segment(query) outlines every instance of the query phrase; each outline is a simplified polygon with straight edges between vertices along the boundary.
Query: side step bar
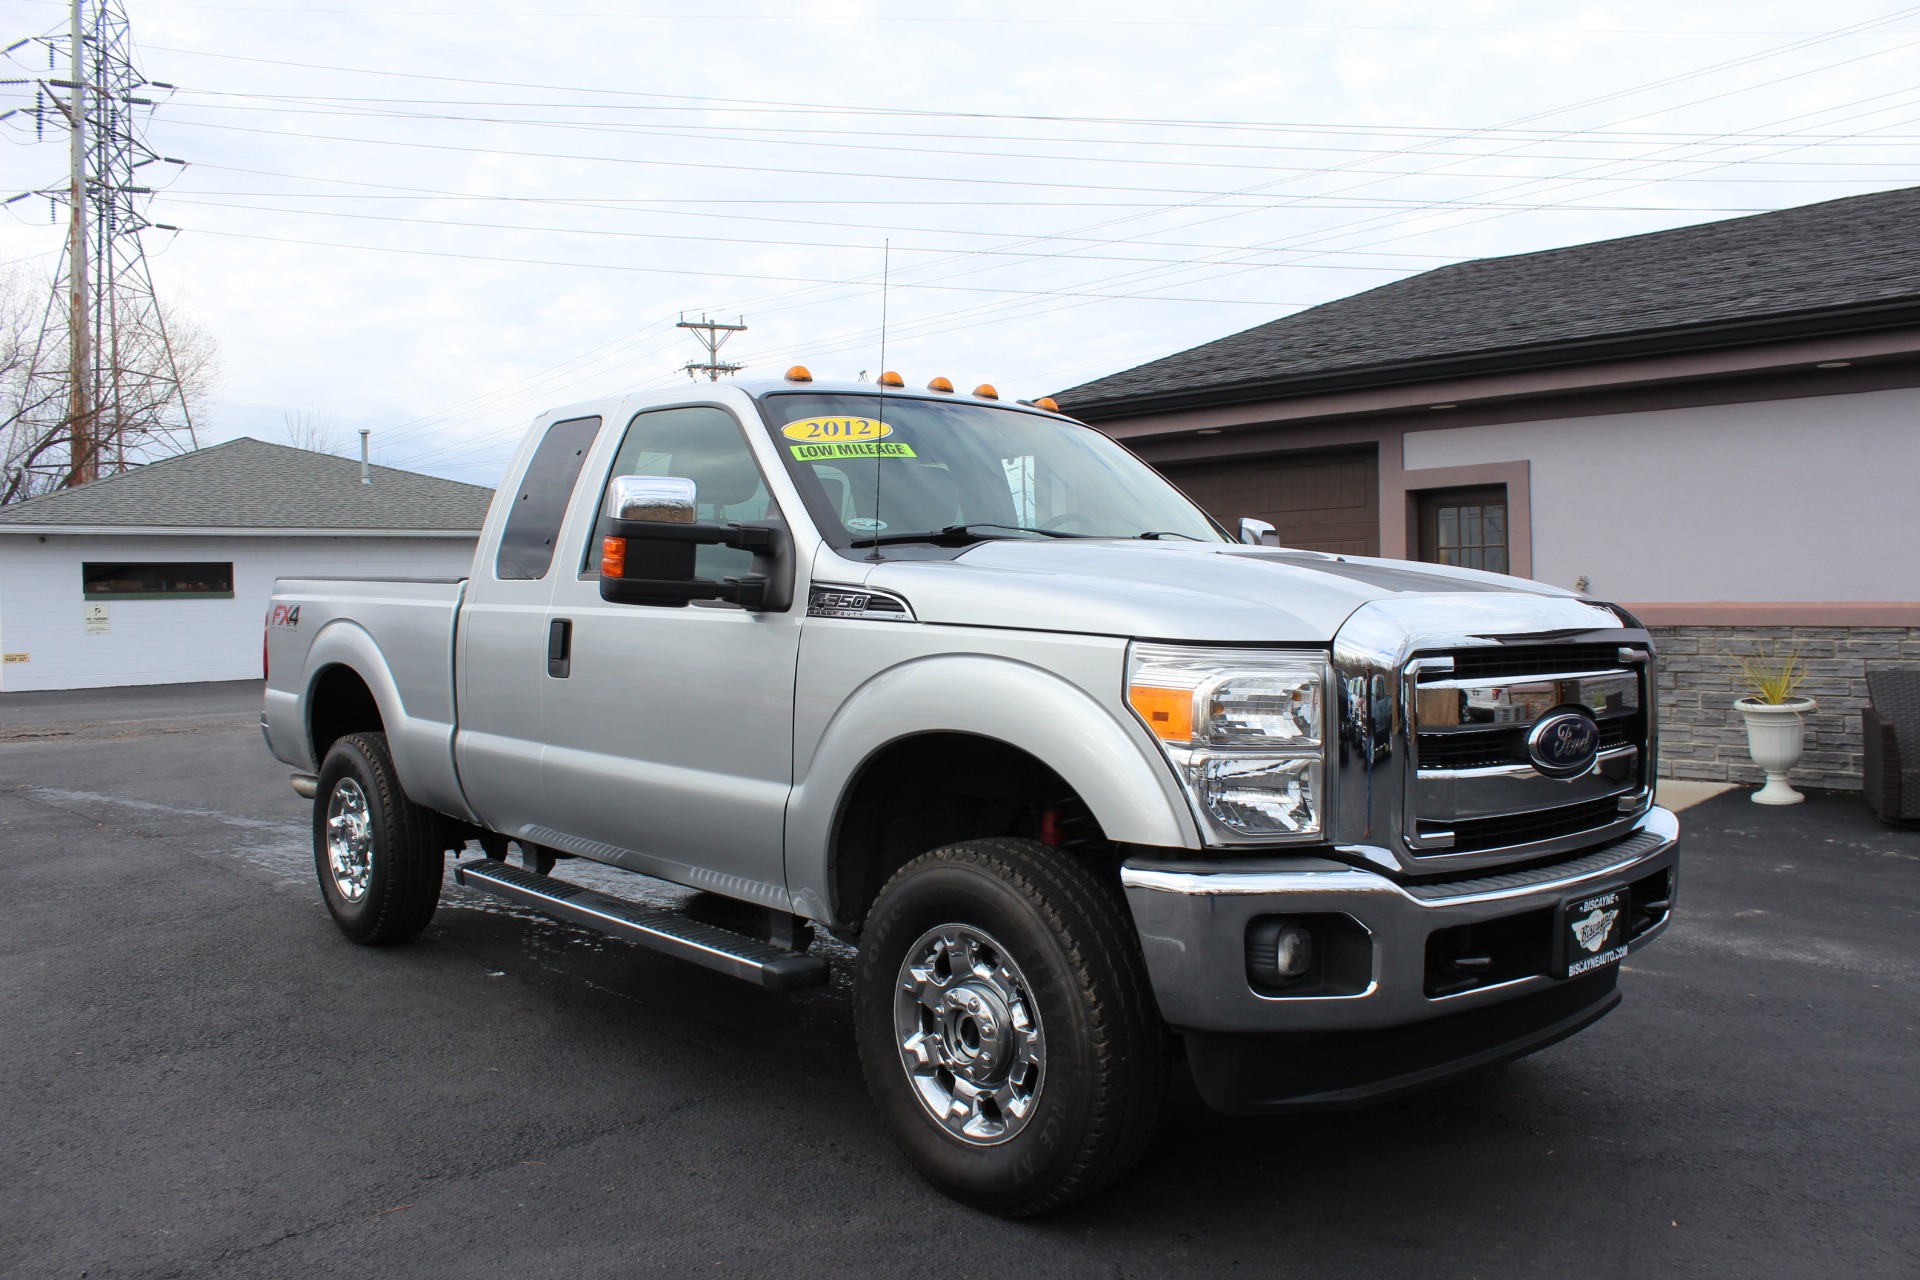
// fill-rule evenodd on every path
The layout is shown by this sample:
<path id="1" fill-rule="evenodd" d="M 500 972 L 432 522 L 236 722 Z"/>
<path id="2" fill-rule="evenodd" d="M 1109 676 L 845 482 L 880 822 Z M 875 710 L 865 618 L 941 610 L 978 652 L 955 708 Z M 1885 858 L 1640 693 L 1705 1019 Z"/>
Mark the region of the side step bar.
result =
<path id="1" fill-rule="evenodd" d="M 672 912 L 624 900 L 501 861 L 482 859 L 454 866 L 456 882 L 541 911 L 567 921 L 737 977 L 777 992 L 825 984 L 829 976 L 825 958 L 792 951 Z"/>

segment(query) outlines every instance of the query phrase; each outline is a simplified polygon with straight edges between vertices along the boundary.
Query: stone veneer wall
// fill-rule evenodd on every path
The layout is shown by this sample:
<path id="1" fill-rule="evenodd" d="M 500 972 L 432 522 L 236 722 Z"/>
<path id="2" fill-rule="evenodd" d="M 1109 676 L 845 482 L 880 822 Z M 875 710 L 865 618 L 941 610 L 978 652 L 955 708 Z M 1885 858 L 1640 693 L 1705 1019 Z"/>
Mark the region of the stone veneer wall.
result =
<path id="1" fill-rule="evenodd" d="M 1809 674 L 1799 693 L 1815 698 L 1819 709 L 1808 717 L 1806 753 L 1790 777 L 1795 783 L 1842 790 L 1862 788 L 1862 735 L 1860 711 L 1867 701 L 1866 668 L 1883 664 L 1920 668 L 1920 627 L 1702 626 L 1649 627 L 1657 646 L 1660 715 L 1659 777 L 1758 784 L 1764 776 L 1748 759 L 1744 725 L 1732 702 L 1745 694 L 1735 656 L 1782 655 L 1797 649 Z"/>

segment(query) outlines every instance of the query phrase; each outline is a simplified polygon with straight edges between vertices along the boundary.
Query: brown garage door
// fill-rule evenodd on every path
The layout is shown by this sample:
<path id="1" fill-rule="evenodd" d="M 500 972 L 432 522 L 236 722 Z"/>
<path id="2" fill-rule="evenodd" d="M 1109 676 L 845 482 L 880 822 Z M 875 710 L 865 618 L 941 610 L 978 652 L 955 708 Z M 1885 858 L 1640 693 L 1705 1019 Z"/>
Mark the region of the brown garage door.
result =
<path id="1" fill-rule="evenodd" d="M 1160 469 L 1198 504 L 1236 533 L 1240 517 L 1251 516 L 1274 524 L 1281 545 L 1334 553 L 1379 555 L 1378 464 L 1376 450 L 1369 449 L 1295 454 L 1192 464 L 1166 464 Z"/>

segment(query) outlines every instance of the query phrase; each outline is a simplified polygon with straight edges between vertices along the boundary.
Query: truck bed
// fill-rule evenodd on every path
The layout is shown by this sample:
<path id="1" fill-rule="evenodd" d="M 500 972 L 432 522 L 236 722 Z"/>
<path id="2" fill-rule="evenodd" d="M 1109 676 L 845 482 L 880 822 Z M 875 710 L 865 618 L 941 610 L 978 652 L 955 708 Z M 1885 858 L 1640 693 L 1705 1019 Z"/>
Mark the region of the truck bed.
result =
<path id="1" fill-rule="evenodd" d="M 396 766 L 409 795 L 418 803 L 459 816 L 470 816 L 454 767 L 452 744 L 457 721 L 454 654 L 459 609 L 466 579 L 301 577 L 277 579 L 266 622 L 267 679 L 262 726 L 269 748 L 280 761 L 305 772 L 318 772 L 310 731 L 308 702 L 334 665 L 350 665 L 367 679 L 384 723 Z"/>

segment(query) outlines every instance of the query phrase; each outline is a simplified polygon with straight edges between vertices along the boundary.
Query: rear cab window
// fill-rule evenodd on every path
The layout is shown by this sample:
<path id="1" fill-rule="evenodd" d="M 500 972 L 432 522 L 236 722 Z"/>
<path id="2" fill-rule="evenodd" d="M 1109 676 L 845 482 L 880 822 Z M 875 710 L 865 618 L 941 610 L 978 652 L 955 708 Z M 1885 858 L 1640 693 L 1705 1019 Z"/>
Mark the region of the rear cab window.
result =
<path id="1" fill-rule="evenodd" d="M 531 580 L 543 578 L 549 570 L 560 527 L 587 454 L 600 430 L 601 420 L 598 416 L 565 420 L 549 426 L 523 475 L 519 491 L 502 533 L 496 558 L 495 577 L 500 580 Z"/>

